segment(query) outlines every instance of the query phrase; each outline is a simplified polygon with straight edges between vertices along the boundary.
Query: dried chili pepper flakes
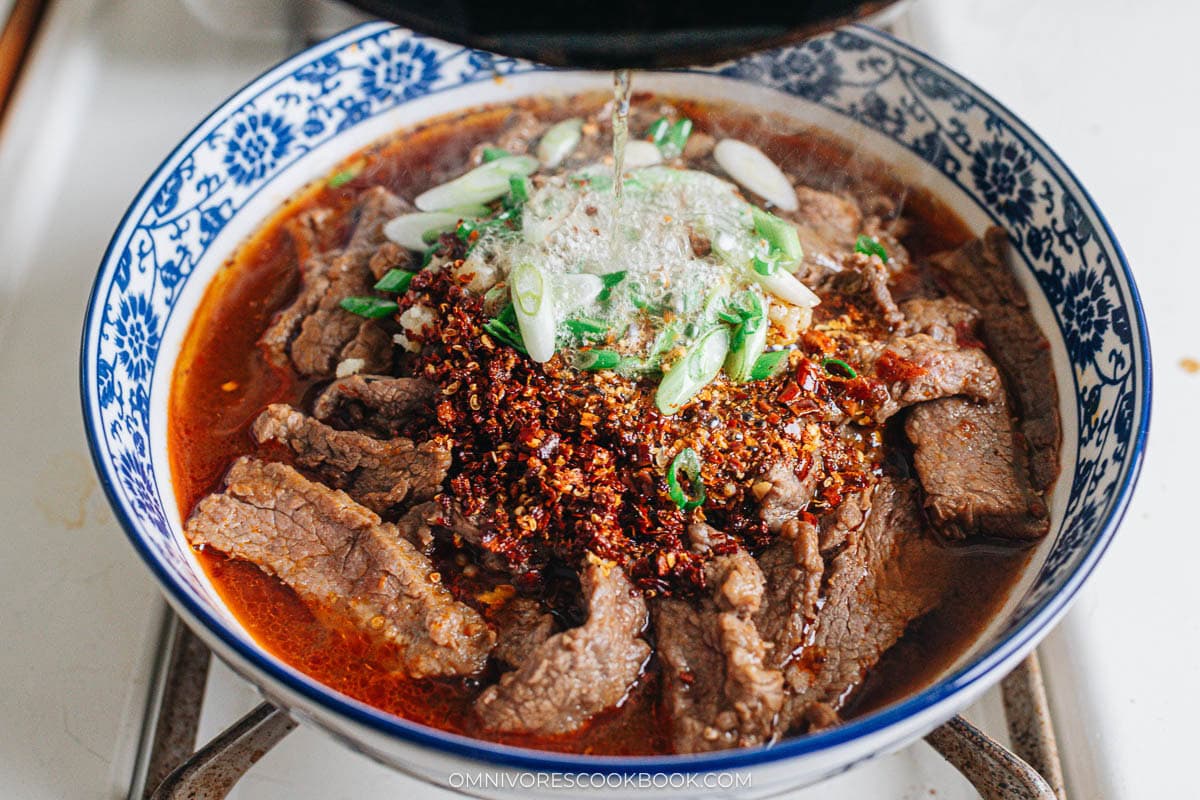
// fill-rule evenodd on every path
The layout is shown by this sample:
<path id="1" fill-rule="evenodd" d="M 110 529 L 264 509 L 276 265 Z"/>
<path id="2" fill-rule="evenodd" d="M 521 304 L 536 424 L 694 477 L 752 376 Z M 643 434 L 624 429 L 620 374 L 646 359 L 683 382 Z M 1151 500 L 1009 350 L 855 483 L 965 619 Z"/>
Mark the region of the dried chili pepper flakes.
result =
<path id="1" fill-rule="evenodd" d="M 560 564 L 576 565 L 589 553 L 624 566 L 640 588 L 659 596 L 702 590 L 707 559 L 743 546 L 756 553 L 774 538 L 759 516 L 759 505 L 750 487 L 779 459 L 821 472 L 818 505 L 833 505 L 875 468 L 876 453 L 865 438 L 842 435 L 844 417 L 819 365 L 802 358 L 792 372 L 773 379 L 742 384 L 717 379 L 680 413 L 664 418 L 653 405 L 653 386 L 608 371 L 578 372 L 556 357 L 541 366 L 483 333 L 489 318 L 482 298 L 466 291 L 449 269 L 428 269 L 414 277 L 402 308 L 419 303 L 434 310 L 437 323 L 421 333 L 422 351 L 402 366 L 434 383 L 439 389 L 436 415 L 425 435 L 447 435 L 453 443 L 453 461 L 446 503 L 454 502 L 479 528 L 479 545 L 508 565 L 519 588 L 536 586 L 540 576 Z M 714 489 L 701 507 L 686 512 L 671 500 L 665 476 L 667 464 L 686 447 L 700 455 L 702 481 Z M 686 527 L 702 519 L 727 535 L 703 553 L 691 549 Z M 811 345 L 836 350 L 836 340 L 817 333 Z M 450 253 L 460 240 L 442 242 Z"/>

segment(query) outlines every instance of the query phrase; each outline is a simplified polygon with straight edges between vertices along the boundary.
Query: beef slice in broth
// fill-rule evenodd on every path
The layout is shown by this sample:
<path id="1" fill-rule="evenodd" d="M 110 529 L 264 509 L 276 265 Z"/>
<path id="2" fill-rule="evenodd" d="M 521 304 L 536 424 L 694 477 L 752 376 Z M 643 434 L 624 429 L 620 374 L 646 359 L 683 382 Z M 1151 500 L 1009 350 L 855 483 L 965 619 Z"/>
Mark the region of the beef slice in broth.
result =
<path id="1" fill-rule="evenodd" d="M 555 634 L 536 647 L 516 670 L 505 674 L 477 698 L 474 709 L 484 729 L 505 733 L 553 735 L 577 731 L 599 713 L 616 708 L 629 694 L 652 650 L 641 636 L 647 621 L 647 607 L 640 591 L 636 590 L 621 568 L 609 564 L 588 564 L 581 575 L 581 587 L 587 602 L 588 618 L 582 626 Z"/>
<path id="2" fill-rule="evenodd" d="M 288 446 L 295 454 L 297 462 L 303 466 L 316 469 L 334 486 L 345 490 L 363 504 L 377 511 L 383 511 L 406 499 L 427 500 L 436 495 L 446 477 L 451 461 L 449 443 L 435 438 L 418 445 L 403 436 L 382 441 L 353 430 L 343 431 L 336 430 L 286 405 L 272 403 L 253 424 L 253 434 L 260 443 L 275 441 Z"/>
<path id="3" fill-rule="evenodd" d="M 388 647 L 387 665 L 414 678 L 475 674 L 484 667 L 495 638 L 478 612 L 454 599 L 435 577 L 432 564 L 394 528 L 341 492 L 308 480 L 286 465 L 244 457 L 234 463 L 225 480 L 225 491 L 203 498 L 186 524 L 186 536 L 194 546 L 210 546 L 234 558 L 250 561 L 290 586 L 318 616 L 347 621 Z"/>
<path id="4" fill-rule="evenodd" d="M 764 603 L 764 577 L 757 563 L 746 551 L 740 550 L 732 554 L 719 556 L 710 561 L 705 574 L 712 593 L 698 604 L 680 599 L 664 599 L 655 605 L 654 618 L 658 656 L 662 661 L 664 704 L 671 723 L 673 745 L 678 753 L 691 753 L 758 745 L 771 741 L 775 733 L 775 721 L 784 699 L 782 673 L 765 665 L 770 646 L 759 633 L 753 619 Z"/>

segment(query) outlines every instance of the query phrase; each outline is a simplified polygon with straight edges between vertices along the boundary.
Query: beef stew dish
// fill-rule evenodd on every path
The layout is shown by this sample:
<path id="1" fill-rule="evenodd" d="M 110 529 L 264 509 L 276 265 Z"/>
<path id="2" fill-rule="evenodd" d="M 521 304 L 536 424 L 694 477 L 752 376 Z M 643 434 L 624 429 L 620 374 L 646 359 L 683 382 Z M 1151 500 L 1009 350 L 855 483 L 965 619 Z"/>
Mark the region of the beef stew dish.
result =
<path id="1" fill-rule="evenodd" d="M 401 132 L 350 157 L 333 175 L 299 194 L 244 244 L 211 284 L 187 335 L 172 386 L 169 415 L 171 466 L 187 537 L 227 606 L 269 652 L 338 691 L 414 722 L 506 744 L 597 755 L 688 753 L 767 744 L 871 712 L 929 683 L 971 646 L 1003 605 L 1049 521 L 1045 499 L 1057 476 L 1060 422 L 1049 348 L 1006 261 L 1006 235 L 993 229 L 977 239 L 945 205 L 829 135 L 731 107 L 649 95 L 634 96 L 629 142 L 614 159 L 610 101 L 596 94 L 473 110 Z"/>

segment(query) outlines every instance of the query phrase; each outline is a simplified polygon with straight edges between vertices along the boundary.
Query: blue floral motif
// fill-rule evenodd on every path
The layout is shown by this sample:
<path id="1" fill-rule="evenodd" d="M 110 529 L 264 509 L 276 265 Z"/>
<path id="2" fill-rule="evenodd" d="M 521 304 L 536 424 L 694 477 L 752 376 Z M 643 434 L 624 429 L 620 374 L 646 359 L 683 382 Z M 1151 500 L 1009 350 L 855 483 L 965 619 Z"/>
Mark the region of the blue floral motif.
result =
<path id="1" fill-rule="evenodd" d="M 997 138 L 982 144 L 973 156 L 971 170 L 975 185 L 987 203 L 998 211 L 1013 225 L 1022 226 L 1028 224 L 1032 215 L 1032 205 L 1036 198 L 1033 189 L 1034 177 L 1030 169 L 1029 157 L 1017 143 Z"/>
<path id="2" fill-rule="evenodd" d="M 233 135 L 227 143 L 224 163 L 231 178 L 237 183 L 245 185 L 262 179 L 286 156 L 294 140 L 293 130 L 283 117 L 267 112 L 260 114 L 251 114 L 234 125 Z"/>
<path id="3" fill-rule="evenodd" d="M 334 79 L 344 70 L 337 53 L 328 53 L 303 66 L 293 74 L 296 80 L 319 85 L 323 91 L 327 92 L 337 87 Z"/>
<path id="4" fill-rule="evenodd" d="M 1078 270 L 1068 277 L 1062 308 L 1062 315 L 1067 346 L 1072 356 L 1090 361 L 1102 347 L 1105 333 L 1109 330 L 1112 307 L 1102 274 L 1087 270 Z"/>
<path id="5" fill-rule="evenodd" d="M 121 453 L 117 465 L 117 471 L 121 481 L 136 509 L 141 512 L 152 525 L 165 533 L 170 531 L 153 481 L 148 474 L 145 461 L 136 453 L 127 451 Z"/>
<path id="6" fill-rule="evenodd" d="M 99 396 L 101 408 L 107 408 L 117 399 L 120 390 L 114 372 L 113 365 L 105 359 L 97 359 L 97 379 Z"/>
<path id="7" fill-rule="evenodd" d="M 1078 245 L 1084 244 L 1092 237 L 1093 233 L 1090 222 L 1088 221 L 1078 203 L 1067 194 L 1063 199 L 1063 221 L 1065 229 Z"/>
<path id="8" fill-rule="evenodd" d="M 722 74 L 750 82 L 766 82 L 783 90 L 812 101 L 818 102 L 832 95 L 837 91 L 844 70 L 837 58 L 837 52 L 826 40 L 812 40 L 807 47 L 786 48 L 778 51 L 751 56 L 722 70 Z"/>
<path id="9" fill-rule="evenodd" d="M 410 39 L 405 39 L 396 46 L 385 47 L 369 58 L 361 73 L 362 79 L 361 87 L 364 94 L 378 102 L 385 102 L 395 99 L 407 100 L 425 94 L 439 75 L 439 65 L 437 54 L 423 43 Z"/>
<path id="10" fill-rule="evenodd" d="M 139 383 L 145 380 L 149 374 L 160 343 L 160 328 L 159 319 L 146 295 L 134 295 L 121 298 L 118 318 L 112 322 L 111 333 L 116 349 L 118 361 L 125 369 L 130 380 Z"/>
<path id="11" fill-rule="evenodd" d="M 1147 365 L 1141 362 L 1142 332 L 1128 272 L 1099 215 L 1052 155 L 999 107 L 959 77 L 871 29 L 854 27 L 789 47 L 757 54 L 711 70 L 725 77 L 755 83 L 813 103 L 821 113 L 858 120 L 910 152 L 978 205 L 985 217 L 1007 229 L 1018 270 L 1042 289 L 1034 304 L 1049 309 L 1049 334 L 1067 353 L 1059 390 L 1064 393 L 1067 466 L 1058 500 L 1066 506 L 1039 575 L 1009 622 L 1015 628 L 1049 603 L 1071 575 L 1094 553 L 1124 496 L 1148 411 L 1142 404 Z M 337 132 L 392 111 L 413 98 L 543 68 L 427 39 L 390 27 L 370 26 L 310 51 L 253 87 L 248 103 L 220 111 L 211 127 L 189 140 L 138 200 L 145 212 L 130 217 L 116 236 L 98 282 L 85 358 L 89 395 L 100 414 L 87 420 L 96 438 L 101 469 L 111 475 L 119 501 L 138 529 L 133 537 L 163 563 L 178 585 L 198 592 L 185 548 L 164 511 L 175 503 L 159 481 L 149 446 L 152 417 L 166 412 L 151 406 L 151 387 L 172 365 L 158 362 L 166 325 L 188 281 L 211 272 L 199 266 L 229 255 L 211 251 L 218 235 L 249 201 L 306 153 L 330 142 Z"/>

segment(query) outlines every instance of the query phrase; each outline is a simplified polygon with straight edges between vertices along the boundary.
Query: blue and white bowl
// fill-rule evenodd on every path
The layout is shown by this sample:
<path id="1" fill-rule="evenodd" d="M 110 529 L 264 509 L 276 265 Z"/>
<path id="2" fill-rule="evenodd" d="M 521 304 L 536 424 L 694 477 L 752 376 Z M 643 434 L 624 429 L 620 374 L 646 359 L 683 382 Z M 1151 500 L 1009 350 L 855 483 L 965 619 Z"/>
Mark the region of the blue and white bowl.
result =
<path id="1" fill-rule="evenodd" d="M 1064 431 L 1062 476 L 1051 500 L 1053 526 L 1005 609 L 972 649 L 931 686 L 901 702 L 835 729 L 761 748 L 693 756 L 627 758 L 562 755 L 485 743 L 407 722 L 340 695 L 284 664 L 259 647 L 221 602 L 183 538 L 166 452 L 167 396 L 182 339 L 205 288 L 225 259 L 291 195 L 354 151 L 393 131 L 454 110 L 540 93 L 581 91 L 609 86 L 608 74 L 551 70 L 430 39 L 384 24 L 368 24 L 310 49 L 255 80 L 201 123 L 166 160 L 136 197 L 104 256 L 89 305 L 81 354 L 82 401 L 91 447 L 102 483 L 135 548 L 158 578 L 170 603 L 220 656 L 296 717 L 404 772 L 483 796 L 576 795 L 585 787 L 605 796 L 694 795 L 707 784 L 748 798 L 810 783 L 914 740 L 973 701 L 1028 653 L 1059 619 L 1114 535 L 1137 477 L 1148 427 L 1151 368 L 1145 324 L 1133 278 L 1117 242 L 1086 191 L 1046 144 L 984 91 L 922 53 L 867 27 L 851 27 L 807 42 L 710 69 L 638 75 L 638 89 L 737 103 L 782 113 L 834 132 L 891 164 L 900 178 L 926 187 L 956 210 L 977 233 L 994 223 L 1008 230 L 1019 278 L 1052 345 Z M 488 771 L 485 783 L 464 784 L 466 774 Z"/>

